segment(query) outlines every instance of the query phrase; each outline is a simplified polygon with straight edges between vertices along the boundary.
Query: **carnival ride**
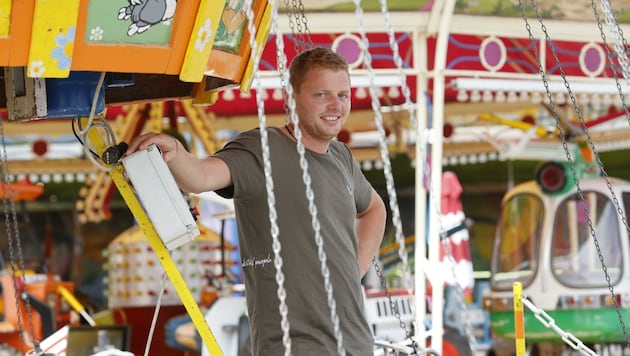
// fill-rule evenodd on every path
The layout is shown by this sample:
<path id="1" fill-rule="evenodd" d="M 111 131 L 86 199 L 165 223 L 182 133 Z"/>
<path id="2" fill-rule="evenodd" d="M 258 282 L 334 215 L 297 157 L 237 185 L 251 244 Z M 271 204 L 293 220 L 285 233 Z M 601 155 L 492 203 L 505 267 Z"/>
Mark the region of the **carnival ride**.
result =
<path id="1" fill-rule="evenodd" d="M 68 0 L 61 6 L 44 1 L 3 3 L 0 48 L 4 49 L 6 107 L 10 122 L 37 118 L 77 118 L 79 132 L 88 134 L 95 114 L 114 104 L 189 97 L 183 104 L 189 117 L 201 117 L 208 112 L 190 109 L 189 103 L 228 102 L 234 86 L 247 93 L 251 85 L 259 93 L 282 88 L 269 77 L 281 75 L 287 63 L 282 61 L 265 75 L 260 70 L 266 51 L 274 60 L 285 56 L 284 35 L 274 30 L 276 42 L 266 43 L 268 26 L 278 23 L 269 3 L 256 1 L 253 13 L 239 12 L 231 1 L 225 4 L 208 1 L 174 2 L 164 0 L 161 13 L 151 21 L 134 12 L 133 5 L 122 7 L 111 2 Z M 388 157 L 388 147 L 413 157 L 416 163 L 416 236 L 424 236 L 427 225 L 429 234 L 428 254 L 424 241 L 417 242 L 414 289 L 414 333 L 421 347 L 430 337 L 432 349 L 442 350 L 442 288 L 432 288 L 431 327 L 425 331 L 425 277 L 435 286 L 442 285 L 442 279 L 427 272 L 438 260 L 442 224 L 437 204 L 427 203 L 427 195 L 440 196 L 441 164 L 428 165 L 428 150 L 433 162 L 443 162 L 444 101 L 451 95 L 479 101 L 482 92 L 498 99 L 499 93 L 521 91 L 540 94 L 540 89 L 528 89 L 526 80 L 539 78 L 539 70 L 558 80 L 556 67 L 535 61 L 532 56 L 563 46 L 578 48 L 580 67 L 570 68 L 571 83 L 587 84 L 587 92 L 614 75 L 614 71 L 603 65 L 605 44 L 597 43 L 597 37 L 586 33 L 577 42 L 575 30 L 554 33 L 555 43 L 549 41 L 547 32 L 524 39 L 520 26 L 509 21 L 497 26 L 497 21 L 453 15 L 455 1 L 436 1 L 428 11 L 401 13 L 392 26 L 386 4 L 381 2 L 387 36 L 376 14 L 363 14 L 359 3 L 355 3 L 359 34 L 346 34 L 348 26 L 339 14 L 309 15 L 307 34 L 315 44 L 328 45 L 352 57 L 353 83 L 360 83 L 353 89 L 356 96 L 370 92 L 367 104 L 376 120 L 371 129 L 377 133 L 379 146 L 367 153 L 360 146 L 352 147 L 360 160 L 377 159 L 384 163 L 397 240 L 404 246 Z M 151 224 L 129 192 L 121 173 L 115 169 L 106 173 L 100 172 L 94 195 L 85 201 L 106 205 L 106 191 L 117 185 L 135 215 L 139 217 L 155 253 L 168 261 L 168 254 L 151 228 Z M 93 133 L 81 137 L 86 146 L 85 157 L 93 158 L 91 148 L 100 157 L 105 150 L 139 133 L 150 114 L 163 119 L 164 111 L 149 112 L 133 106 L 134 112 L 115 135 L 104 134 L 106 142 Z M 498 150 L 490 144 L 470 145 L 462 152 L 453 141 L 453 156 L 488 158 Z M 229 54 L 213 45 L 214 35 L 220 31 L 237 36 L 237 54 Z M 408 115 L 409 124 L 401 124 L 400 116 L 392 120 L 397 145 L 387 145 L 382 113 Z M 204 342 L 211 349 L 216 346 L 199 320 L 194 302 L 184 290 L 181 296 L 196 321 Z M 382 69 L 377 49 L 369 47 L 367 32 L 387 44 L 389 59 Z M 378 100 L 376 89 L 384 86 L 403 87 L 404 98 Z M 482 60 L 470 66 L 464 65 L 466 56 L 449 51 L 449 46 L 460 46 Z M 530 101 L 523 104 L 492 105 L 495 109 L 488 110 L 489 103 L 480 104 L 484 113 L 508 106 L 533 107 L 540 103 Z M 91 207 L 85 207 L 86 219 L 107 219 L 107 213 L 91 215 Z M 176 282 L 182 280 L 172 264 L 164 268 Z M 190 121 L 200 133 L 207 128 L 203 119 Z M 404 64 L 397 47 L 399 41 L 407 44 Z M 527 48 L 513 59 L 507 47 Z M 407 266 L 405 252 L 400 252 L 407 280 L 411 274 Z M 549 27 L 562 28 L 566 23 L 547 21 Z M 255 40 L 245 41 L 248 33 L 256 32 Z M 600 64 L 592 66 L 592 53 Z M 568 53 L 564 59 L 579 61 Z M 414 86 L 415 98 L 408 92 Z M 259 107 L 261 94 L 254 103 Z"/>
<path id="2" fill-rule="evenodd" d="M 628 317 L 627 301 L 628 285 L 621 277 L 628 266 L 628 220 L 630 184 L 624 180 L 592 174 L 583 174 L 575 182 L 568 166 L 557 162 L 548 162 L 542 165 L 535 180 L 517 185 L 505 195 L 495 241 L 491 273 L 491 290 L 484 303 L 490 314 L 492 328 L 496 335 L 508 339 L 515 339 L 513 283 L 522 283 L 524 296 L 539 309 L 526 310 L 525 317 L 526 340 L 531 347 L 546 343 L 562 344 L 563 338 L 572 348 L 581 346 L 579 342 L 592 346 L 598 345 L 598 352 L 604 352 L 607 346 L 627 344 L 624 322 Z M 564 333 L 548 326 L 552 323 Z M 541 309 L 547 314 L 541 315 Z"/>
<path id="3" fill-rule="evenodd" d="M 610 354 L 624 354 L 629 342 L 624 320 L 628 315 L 626 305 L 627 286 L 620 277 L 627 266 L 628 238 L 628 181 L 609 176 L 599 154 L 599 149 L 591 134 L 597 124 L 604 123 L 614 117 L 628 117 L 628 112 L 620 82 L 627 80 L 627 66 L 624 54 L 619 54 L 612 76 L 617 83 L 618 96 L 625 110 L 590 121 L 584 119 L 583 107 L 577 103 L 576 96 L 558 60 L 556 49 L 552 47 L 552 55 L 560 69 L 576 120 L 570 123 L 560 114 L 544 73 L 542 77 L 549 103 L 548 108 L 554 119 L 556 132 L 562 145 L 552 160 L 542 163 L 537 171 L 535 180 L 520 184 L 509 190 L 503 198 L 494 243 L 490 279 L 490 293 L 484 300 L 484 306 L 490 313 L 492 330 L 500 337 L 515 341 L 517 354 L 526 351 L 526 343 L 530 354 L 559 353 L 575 351 L 585 355 Z M 616 40 L 620 40 L 618 29 L 613 26 L 611 30 Z M 609 9 L 603 4 L 602 10 L 610 17 Z M 540 19 L 539 9 L 535 7 L 536 13 Z"/>

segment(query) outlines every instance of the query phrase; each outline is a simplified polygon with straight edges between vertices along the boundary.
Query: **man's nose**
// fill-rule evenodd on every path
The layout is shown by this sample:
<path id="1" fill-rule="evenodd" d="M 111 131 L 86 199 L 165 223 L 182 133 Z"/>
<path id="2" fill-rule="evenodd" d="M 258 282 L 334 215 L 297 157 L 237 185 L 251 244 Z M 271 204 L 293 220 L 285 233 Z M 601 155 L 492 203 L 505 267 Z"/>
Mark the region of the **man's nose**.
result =
<path id="1" fill-rule="evenodd" d="M 330 96 L 330 97 L 327 104 L 329 108 L 340 108 L 345 104 L 343 100 L 337 96 L 333 95 L 334 96 Z"/>

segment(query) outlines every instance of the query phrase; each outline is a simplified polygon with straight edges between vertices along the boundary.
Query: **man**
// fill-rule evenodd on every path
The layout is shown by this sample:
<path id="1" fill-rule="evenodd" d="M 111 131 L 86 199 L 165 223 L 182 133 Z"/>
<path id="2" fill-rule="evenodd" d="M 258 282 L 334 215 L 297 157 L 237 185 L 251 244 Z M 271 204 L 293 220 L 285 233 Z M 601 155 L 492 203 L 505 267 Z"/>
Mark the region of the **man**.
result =
<path id="1" fill-rule="evenodd" d="M 382 200 L 363 175 L 347 146 L 335 140 L 350 112 L 350 82 L 347 63 L 333 51 L 323 48 L 314 48 L 298 55 L 291 63 L 290 76 L 310 176 L 329 271 L 343 343 L 346 355 L 361 356 L 373 354 L 373 340 L 371 330 L 365 319 L 360 279 L 367 271 L 384 235 L 386 211 Z M 162 134 L 148 134 L 131 141 L 127 155 L 154 142 L 161 147 L 163 156 L 181 189 L 187 192 L 215 191 L 224 196 L 234 198 L 253 350 L 254 356 L 284 355 L 271 234 L 259 128 L 242 133 L 211 157 L 200 159 L 189 154 L 177 140 Z M 337 343 L 321 269 L 321 264 L 297 151 L 293 125 L 289 124 L 282 127 L 269 127 L 268 134 L 280 241 L 293 355 L 338 355 Z"/>

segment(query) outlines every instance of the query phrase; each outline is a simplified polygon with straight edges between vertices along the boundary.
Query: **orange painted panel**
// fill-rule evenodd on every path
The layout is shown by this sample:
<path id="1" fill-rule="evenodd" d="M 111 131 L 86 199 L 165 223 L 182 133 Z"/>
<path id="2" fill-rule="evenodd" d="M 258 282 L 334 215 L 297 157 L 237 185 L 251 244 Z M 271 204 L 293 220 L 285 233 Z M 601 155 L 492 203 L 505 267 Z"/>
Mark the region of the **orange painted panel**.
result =
<path id="1" fill-rule="evenodd" d="M 12 1 L 10 34 L 6 37 L 0 37 L 0 66 L 25 66 L 27 62 L 30 43 L 32 21 L 35 7 L 34 1 Z"/>
<path id="2" fill-rule="evenodd" d="M 229 3 L 222 16 L 222 28 L 221 30 L 225 32 L 226 42 L 232 41 L 231 45 L 224 48 L 220 45 L 215 46 L 211 52 L 207 65 L 207 74 L 231 80 L 240 84 L 246 69 L 251 54 L 250 39 L 250 34 L 247 28 L 247 19 L 244 8 L 233 9 Z M 267 0 L 255 0 L 253 4 L 254 20 L 257 31 L 263 31 L 268 34 L 268 31 L 264 28 L 269 23 L 264 23 L 263 17 L 269 5 Z M 237 35 L 233 40 L 229 37 L 239 32 L 239 28 L 242 28 L 240 37 Z M 236 47 L 230 50 L 230 46 Z"/>
<path id="3" fill-rule="evenodd" d="M 178 1 L 175 16 L 172 20 L 170 42 L 165 45 L 154 45 L 119 43 L 103 43 L 87 42 L 84 37 L 87 30 L 88 10 L 89 1 L 83 0 L 79 10 L 79 20 L 77 26 L 77 37 L 75 41 L 75 53 L 72 64 L 72 70 L 106 71 L 111 72 L 164 74 L 179 74 L 183 58 L 199 4 L 199 0 L 183 1 Z"/>

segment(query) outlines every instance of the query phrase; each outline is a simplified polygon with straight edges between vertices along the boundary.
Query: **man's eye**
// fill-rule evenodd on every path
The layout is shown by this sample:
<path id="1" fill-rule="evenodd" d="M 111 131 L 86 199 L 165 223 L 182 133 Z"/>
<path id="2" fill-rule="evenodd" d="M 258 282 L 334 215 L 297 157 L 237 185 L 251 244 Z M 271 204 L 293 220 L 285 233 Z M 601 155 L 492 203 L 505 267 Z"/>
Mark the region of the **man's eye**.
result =
<path id="1" fill-rule="evenodd" d="M 339 98 L 343 100 L 345 100 L 349 99 L 349 94 L 339 94 Z"/>

